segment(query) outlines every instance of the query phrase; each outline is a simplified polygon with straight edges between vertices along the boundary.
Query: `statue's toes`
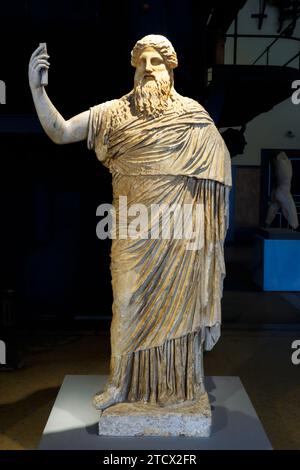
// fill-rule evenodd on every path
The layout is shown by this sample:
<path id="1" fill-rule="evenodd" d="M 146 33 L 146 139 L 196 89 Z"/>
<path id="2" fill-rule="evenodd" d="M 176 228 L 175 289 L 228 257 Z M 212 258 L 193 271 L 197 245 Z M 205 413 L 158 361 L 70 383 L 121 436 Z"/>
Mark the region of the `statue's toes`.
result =
<path id="1" fill-rule="evenodd" d="M 96 409 L 103 410 L 119 402 L 120 400 L 120 394 L 116 393 L 116 391 L 114 390 L 107 390 L 106 392 L 100 393 L 95 394 L 93 400 L 93 404 Z"/>

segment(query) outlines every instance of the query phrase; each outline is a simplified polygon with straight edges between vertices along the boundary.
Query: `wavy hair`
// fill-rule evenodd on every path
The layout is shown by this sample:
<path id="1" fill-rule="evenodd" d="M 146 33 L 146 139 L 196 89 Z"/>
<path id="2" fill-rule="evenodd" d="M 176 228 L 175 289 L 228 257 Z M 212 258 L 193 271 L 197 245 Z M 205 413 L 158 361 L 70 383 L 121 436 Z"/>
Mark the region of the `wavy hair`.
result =
<path id="1" fill-rule="evenodd" d="M 137 66 L 139 56 L 143 50 L 147 47 L 152 47 L 158 51 L 163 58 L 167 66 L 172 69 L 176 68 L 178 64 L 177 55 L 172 44 L 166 37 L 159 35 L 148 35 L 137 41 L 134 47 L 131 52 L 131 65 L 135 67 Z"/>

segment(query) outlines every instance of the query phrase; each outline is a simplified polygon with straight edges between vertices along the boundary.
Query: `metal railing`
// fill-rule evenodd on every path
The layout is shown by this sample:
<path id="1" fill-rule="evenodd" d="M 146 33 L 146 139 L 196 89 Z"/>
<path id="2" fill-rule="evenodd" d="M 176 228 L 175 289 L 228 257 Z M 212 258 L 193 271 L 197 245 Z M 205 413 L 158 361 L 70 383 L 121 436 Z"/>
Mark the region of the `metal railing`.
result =
<path id="1" fill-rule="evenodd" d="M 265 54 L 266 58 L 266 65 L 269 65 L 269 59 L 270 49 L 281 39 L 300 42 L 300 38 L 293 36 L 286 36 L 284 35 L 291 27 L 294 21 L 297 21 L 300 17 L 299 13 L 294 20 L 285 28 L 279 34 L 275 35 L 269 34 L 265 35 L 255 34 L 237 34 L 238 27 L 238 23 L 236 18 L 234 24 L 234 34 L 226 34 L 225 37 L 229 37 L 234 38 L 233 57 L 233 64 L 236 65 L 237 63 L 237 55 L 238 39 L 241 38 L 256 38 L 254 39 L 263 38 L 272 38 L 273 40 L 262 52 L 250 65 L 255 65 Z M 299 62 L 298 66 L 300 71 L 300 50 L 295 55 L 281 66 L 286 66 L 292 62 L 299 56 Z"/>

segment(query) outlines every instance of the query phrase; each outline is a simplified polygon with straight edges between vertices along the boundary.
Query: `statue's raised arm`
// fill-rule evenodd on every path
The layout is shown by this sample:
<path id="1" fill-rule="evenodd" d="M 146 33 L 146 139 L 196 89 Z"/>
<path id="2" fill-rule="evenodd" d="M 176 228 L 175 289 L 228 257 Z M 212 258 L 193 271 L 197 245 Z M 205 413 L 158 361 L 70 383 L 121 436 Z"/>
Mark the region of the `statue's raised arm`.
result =
<path id="1" fill-rule="evenodd" d="M 41 71 L 48 69 L 50 65 L 48 61 L 49 57 L 47 53 L 44 45 L 40 45 L 33 53 L 30 59 L 28 71 L 29 82 L 35 106 L 41 125 L 51 140 L 58 144 L 64 144 L 76 142 L 86 139 L 88 132 L 89 110 L 81 113 L 66 121 L 57 110 L 49 99 L 44 87 L 41 83 Z"/>

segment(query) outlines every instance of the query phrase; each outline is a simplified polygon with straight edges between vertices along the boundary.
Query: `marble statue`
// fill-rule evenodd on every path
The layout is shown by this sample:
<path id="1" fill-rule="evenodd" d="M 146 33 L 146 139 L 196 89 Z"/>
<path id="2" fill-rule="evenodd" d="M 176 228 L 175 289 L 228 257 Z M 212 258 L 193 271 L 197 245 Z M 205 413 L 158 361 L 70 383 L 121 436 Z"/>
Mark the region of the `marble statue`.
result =
<path id="1" fill-rule="evenodd" d="M 174 86 L 174 70 L 178 65 L 176 52 L 168 39 L 159 35 L 148 35 L 136 43 L 131 53 L 131 63 L 135 70 L 133 90 L 124 96 L 95 106 L 66 121 L 53 106 L 40 82 L 40 72 L 49 68 L 48 56 L 42 45 L 32 54 L 29 66 L 29 81 L 35 106 L 42 126 L 50 138 L 60 145 L 87 139 L 88 148 L 94 150 L 98 159 L 112 174 L 114 208 L 119 211 L 118 200 L 125 195 L 129 205 L 139 204 L 147 208 L 160 202 L 167 208 L 175 203 L 180 206 L 189 205 L 193 208 L 191 218 L 195 220 L 195 207 L 202 207 L 202 224 L 196 228 L 200 241 L 198 249 L 188 249 L 188 239 L 167 239 L 151 238 L 151 229 L 141 238 L 117 237 L 112 240 L 111 259 L 111 270 L 113 294 L 113 312 L 111 328 L 111 361 L 109 381 L 105 391 L 94 396 L 94 404 L 98 410 L 121 410 L 128 412 L 129 404 L 148 406 L 152 416 L 159 416 L 168 410 L 180 410 L 189 404 L 193 406 L 206 397 L 202 362 L 204 349 L 210 350 L 220 337 L 221 311 L 221 300 L 225 271 L 223 245 L 228 223 L 228 196 L 231 184 L 231 166 L 229 153 L 223 140 L 209 115 L 199 103 L 176 92 Z M 116 230 L 128 222 L 118 221 Z M 160 424 L 158 432 L 164 433 Z"/>
<path id="2" fill-rule="evenodd" d="M 291 192 L 292 170 L 292 164 L 285 152 L 281 152 L 276 155 L 273 161 L 276 179 L 276 183 L 271 193 L 271 201 L 269 206 L 265 223 L 267 227 L 270 226 L 276 215 L 280 209 L 291 227 L 295 230 L 299 225 L 298 218 L 295 204 Z"/>

